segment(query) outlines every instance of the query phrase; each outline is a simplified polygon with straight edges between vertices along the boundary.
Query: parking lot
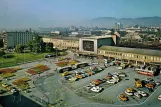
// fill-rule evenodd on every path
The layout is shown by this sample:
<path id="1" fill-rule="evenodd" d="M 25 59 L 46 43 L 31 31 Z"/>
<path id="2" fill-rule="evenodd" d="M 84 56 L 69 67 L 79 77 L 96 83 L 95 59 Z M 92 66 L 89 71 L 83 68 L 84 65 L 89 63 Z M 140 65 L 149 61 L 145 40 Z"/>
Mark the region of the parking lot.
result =
<path id="1" fill-rule="evenodd" d="M 77 81 L 70 83 L 66 84 L 67 86 L 72 87 L 72 88 L 76 94 L 82 97 L 83 97 L 87 98 L 91 100 L 91 99 L 97 102 L 107 103 L 120 105 L 120 104 L 124 105 L 131 104 L 140 104 L 144 102 L 147 98 L 149 98 L 153 92 L 149 92 L 146 88 L 138 88 L 134 87 L 135 79 L 136 78 L 143 79 L 148 78 L 152 78 L 156 80 L 156 81 L 160 81 L 160 77 L 150 77 L 143 75 L 137 74 L 136 71 L 135 72 L 133 68 L 127 68 L 123 70 L 119 70 L 114 66 L 113 66 L 106 68 L 106 69 L 99 73 Z M 105 78 L 108 73 L 114 73 L 116 72 L 123 72 L 128 75 L 124 78 L 122 78 L 122 80 L 116 84 L 110 84 L 106 82 L 99 85 L 101 87 L 104 89 L 102 92 L 98 93 L 92 92 L 86 89 L 85 87 L 94 80 L 99 79 Z M 125 91 L 126 88 L 128 88 L 131 87 L 137 91 L 143 91 L 147 93 L 149 95 L 146 97 L 138 98 L 135 96 L 128 96 L 129 100 L 125 102 L 121 101 L 118 96 Z M 158 86 L 154 88 L 154 92 L 158 87 Z M 157 101 L 157 96 L 156 99 Z M 85 67 L 84 69 L 86 69 Z"/>
<path id="2" fill-rule="evenodd" d="M 123 70 L 118 70 L 115 66 L 111 66 L 107 68 L 106 68 L 100 72 L 90 76 L 72 82 L 67 80 L 64 80 L 64 76 L 60 73 L 54 71 L 57 67 L 55 64 L 56 60 L 54 59 L 45 59 L 47 60 L 20 65 L 24 69 L 16 73 L 16 76 L 9 81 L 8 82 L 9 84 L 13 80 L 18 77 L 24 77 L 25 75 L 24 71 L 34 65 L 37 64 L 41 63 L 46 65 L 51 69 L 39 75 L 36 75 L 31 77 L 32 81 L 28 82 L 31 86 L 30 93 L 26 93 L 22 92 L 22 94 L 31 99 L 42 105 L 45 105 L 42 103 L 46 103 L 48 102 L 53 105 L 57 107 L 85 107 L 83 106 L 90 107 L 99 107 L 97 106 L 103 107 L 124 106 L 133 106 L 142 107 L 142 105 L 152 107 L 154 103 L 157 107 L 159 107 L 160 102 L 157 98 L 161 93 L 160 88 L 158 85 L 154 90 L 154 92 L 149 92 L 147 89 L 143 88 L 139 88 L 134 87 L 135 79 L 136 78 L 143 79 L 148 78 L 148 76 L 142 75 L 136 73 L 133 68 L 127 68 Z M 121 77 L 121 80 L 115 84 L 104 82 L 98 85 L 99 87 L 103 88 L 103 90 L 99 92 L 95 92 L 87 90 L 85 87 L 89 85 L 94 80 L 106 78 L 106 76 L 110 74 L 119 73 L 124 73 L 128 76 L 124 77 Z M 140 98 L 140 99 L 134 96 L 128 96 L 129 100 L 127 101 L 122 101 L 118 98 L 120 94 L 125 92 L 125 90 L 130 87 L 131 87 L 136 90 L 140 90 L 145 92 L 148 93 L 148 97 L 144 97 Z M 85 58 L 76 58 L 81 62 L 98 62 L 97 59 L 93 60 Z M 75 73 L 80 71 L 89 69 L 89 66 L 69 71 L 69 72 L 74 74 Z M 161 76 L 158 76 L 154 77 L 149 77 L 152 78 L 156 81 L 161 81 Z M 98 65 L 94 65 L 97 66 L 103 66 L 103 62 Z M 34 85 L 33 81 L 35 81 Z"/>

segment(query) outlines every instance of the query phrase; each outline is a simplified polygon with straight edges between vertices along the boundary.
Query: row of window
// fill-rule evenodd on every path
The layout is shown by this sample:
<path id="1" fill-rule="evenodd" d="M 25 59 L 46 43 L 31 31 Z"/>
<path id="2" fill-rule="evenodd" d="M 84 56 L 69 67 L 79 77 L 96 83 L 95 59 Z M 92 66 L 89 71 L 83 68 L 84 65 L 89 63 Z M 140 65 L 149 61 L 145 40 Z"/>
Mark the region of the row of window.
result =
<path id="1" fill-rule="evenodd" d="M 103 54 L 109 55 L 113 56 L 114 55 L 118 57 L 122 57 L 127 58 L 125 57 L 131 58 L 135 58 L 139 59 L 148 60 L 161 61 L 161 57 L 150 56 L 140 55 L 128 53 L 122 53 L 116 52 L 112 52 L 100 50 L 99 52 L 98 50 L 98 53 Z"/>

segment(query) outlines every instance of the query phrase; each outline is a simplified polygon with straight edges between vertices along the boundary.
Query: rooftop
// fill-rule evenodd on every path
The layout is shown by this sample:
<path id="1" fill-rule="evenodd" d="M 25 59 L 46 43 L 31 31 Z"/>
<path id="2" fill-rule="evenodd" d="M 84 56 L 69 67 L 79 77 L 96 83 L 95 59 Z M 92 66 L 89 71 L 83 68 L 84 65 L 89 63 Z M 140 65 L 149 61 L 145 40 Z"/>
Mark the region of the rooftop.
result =
<path id="1" fill-rule="evenodd" d="M 69 40 L 79 40 L 80 37 L 62 37 L 58 36 L 60 37 L 42 37 L 45 38 L 49 38 L 56 39 Z"/>
<path id="2" fill-rule="evenodd" d="M 90 39 L 98 39 L 109 38 L 113 36 L 111 35 L 106 35 L 102 36 L 93 36 L 87 37 L 83 37 L 81 38 Z"/>
<path id="3" fill-rule="evenodd" d="M 102 46 L 98 49 L 105 50 L 106 50 L 118 52 L 132 53 L 146 55 L 157 56 L 161 56 L 161 51 L 159 50 L 153 50 L 147 49 L 133 48 L 122 47 L 110 46 Z"/>

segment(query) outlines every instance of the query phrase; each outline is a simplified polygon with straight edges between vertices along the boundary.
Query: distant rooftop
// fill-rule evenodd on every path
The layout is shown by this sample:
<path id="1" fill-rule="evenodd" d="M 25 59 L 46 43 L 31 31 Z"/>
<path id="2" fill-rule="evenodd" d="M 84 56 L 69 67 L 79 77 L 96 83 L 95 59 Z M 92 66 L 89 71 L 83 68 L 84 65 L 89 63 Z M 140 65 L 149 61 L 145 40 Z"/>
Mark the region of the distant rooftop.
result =
<path id="1" fill-rule="evenodd" d="M 60 36 L 62 37 L 58 36 L 60 37 L 43 37 L 46 38 L 58 39 L 67 40 L 79 40 L 80 37 L 66 37 Z"/>
<path id="2" fill-rule="evenodd" d="M 106 35 L 102 36 L 93 36 L 87 37 L 83 37 L 81 38 L 90 39 L 98 39 L 109 38 L 113 36 L 111 35 Z"/>
<path id="3" fill-rule="evenodd" d="M 159 50 L 144 49 L 136 48 L 131 48 L 123 47 L 109 46 L 102 46 L 98 49 L 105 50 L 106 50 L 118 52 L 132 53 L 146 55 L 157 56 L 161 56 L 161 51 Z"/>

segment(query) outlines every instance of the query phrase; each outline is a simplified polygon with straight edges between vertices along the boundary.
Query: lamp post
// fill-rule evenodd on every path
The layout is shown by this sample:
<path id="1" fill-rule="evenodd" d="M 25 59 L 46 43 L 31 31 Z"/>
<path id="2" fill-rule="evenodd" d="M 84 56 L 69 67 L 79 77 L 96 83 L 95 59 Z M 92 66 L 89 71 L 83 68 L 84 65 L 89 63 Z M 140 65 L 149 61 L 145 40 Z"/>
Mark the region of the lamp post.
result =
<path id="1" fill-rule="evenodd" d="M 24 51 L 24 64 L 25 62 L 25 49 Z"/>

